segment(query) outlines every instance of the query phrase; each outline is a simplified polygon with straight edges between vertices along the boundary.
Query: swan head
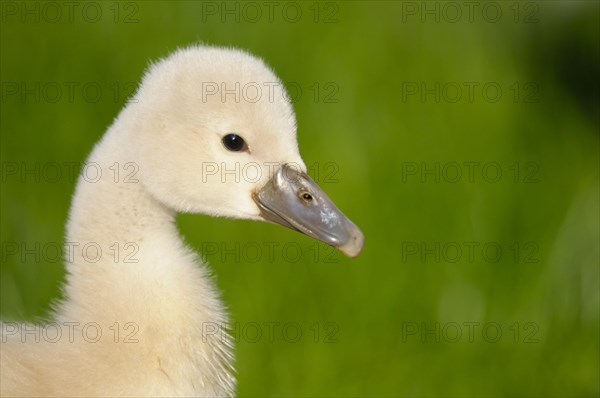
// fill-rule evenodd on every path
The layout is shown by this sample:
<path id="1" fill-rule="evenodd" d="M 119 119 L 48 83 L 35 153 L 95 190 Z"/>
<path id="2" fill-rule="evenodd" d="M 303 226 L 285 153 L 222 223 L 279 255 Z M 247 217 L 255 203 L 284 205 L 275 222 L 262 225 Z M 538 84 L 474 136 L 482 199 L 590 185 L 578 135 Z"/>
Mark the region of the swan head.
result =
<path id="1" fill-rule="evenodd" d="M 295 115 L 281 82 L 263 61 L 241 50 L 202 46 L 194 46 L 180 50 L 150 66 L 135 96 L 119 118 L 132 124 L 125 129 L 139 168 L 140 181 L 153 197 L 164 205 L 177 211 L 273 222 L 296 230 L 338 248 L 349 256 L 356 256 L 361 251 L 364 239 L 362 233 L 334 204 L 308 175 L 297 145 Z"/>

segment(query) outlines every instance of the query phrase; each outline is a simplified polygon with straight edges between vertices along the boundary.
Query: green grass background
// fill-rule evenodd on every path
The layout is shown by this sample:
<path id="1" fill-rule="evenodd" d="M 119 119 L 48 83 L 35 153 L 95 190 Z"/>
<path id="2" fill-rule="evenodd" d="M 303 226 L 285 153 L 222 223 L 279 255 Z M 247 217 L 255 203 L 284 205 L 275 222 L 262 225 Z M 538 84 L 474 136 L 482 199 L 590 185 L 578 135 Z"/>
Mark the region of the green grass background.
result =
<path id="1" fill-rule="evenodd" d="M 265 332 L 255 343 L 250 328 L 236 346 L 239 396 L 598 396 L 599 392 L 599 56 L 599 2 L 497 2 L 503 17 L 495 24 L 482 17 L 483 1 L 470 20 L 465 5 L 457 23 L 444 2 L 294 2 L 303 12 L 297 24 L 282 17 L 284 2 L 275 8 L 272 22 L 264 5 L 258 22 L 205 13 L 207 3 L 146 1 L 125 3 L 101 2 L 101 21 L 92 24 L 82 17 L 83 1 L 75 10 L 73 23 L 66 15 L 58 22 L 12 15 L 3 7 L 1 34 L 1 154 L 3 163 L 82 162 L 117 114 L 150 61 L 195 41 L 243 48 L 264 58 L 284 81 L 300 85 L 303 93 L 294 104 L 298 120 L 300 149 L 307 164 L 320 164 L 319 182 L 341 208 L 361 227 L 367 239 L 363 254 L 353 261 L 328 251 L 307 238 L 277 226 L 194 215 L 179 216 L 178 223 L 189 244 L 200 250 L 209 242 L 246 245 L 278 242 L 274 260 L 263 254 L 256 263 L 219 252 L 207 256 L 234 321 L 243 326 L 272 322 L 300 324 L 303 334 L 297 343 L 286 342 L 279 327 L 271 342 Z M 56 183 L 4 176 L 1 187 L 1 242 L 62 243 L 65 221 L 75 183 L 64 177 Z M 3 245 L 0 313 L 4 319 L 29 319 L 46 314 L 65 274 L 61 263 L 7 255 Z M 403 98 L 403 87 L 412 82 L 433 84 L 494 82 L 503 89 L 498 102 L 485 101 L 480 89 L 456 102 L 416 95 Z M 454 163 L 480 162 L 471 183 L 465 167 L 459 182 L 402 174 L 407 165 L 442 166 Z M 65 90 L 58 101 L 12 95 L 6 83 L 22 84 L 80 83 L 71 102 Z M 465 249 L 458 262 L 450 250 L 437 261 L 433 256 L 408 255 L 404 249 L 413 242 L 433 247 L 456 243 Z M 80 88 L 89 81 L 99 84 L 103 91 L 98 102 L 85 101 Z M 484 181 L 480 167 L 494 162 L 502 167 L 502 177 L 494 183 Z M 503 248 L 498 262 L 485 261 L 480 248 L 491 241 Z M 498 342 L 489 342 L 482 335 L 482 326 L 494 323 L 503 328 Z M 403 328 L 412 325 L 431 329 L 439 324 L 439 342 L 434 335 L 408 335 Z M 286 242 L 302 249 L 300 261 L 285 261 L 281 248 Z M 441 16 L 405 13 L 410 5 L 440 9 Z M 327 161 L 337 164 L 336 182 L 324 181 Z M 480 244 L 470 262 L 464 241 Z M 472 343 L 464 322 L 478 322 Z M 245 7 L 242 3 L 211 2 L 218 7 Z M 324 101 L 331 87 L 338 87 L 333 103 Z M 462 336 L 452 343 L 455 332 L 452 325 L 462 325 Z M 327 333 L 334 331 L 334 342 L 327 342 Z M 515 182 L 514 164 L 521 166 Z M 515 82 L 521 90 L 515 101 Z M 131 12 L 132 23 L 122 23 Z M 320 332 L 315 343 L 315 322 Z"/>

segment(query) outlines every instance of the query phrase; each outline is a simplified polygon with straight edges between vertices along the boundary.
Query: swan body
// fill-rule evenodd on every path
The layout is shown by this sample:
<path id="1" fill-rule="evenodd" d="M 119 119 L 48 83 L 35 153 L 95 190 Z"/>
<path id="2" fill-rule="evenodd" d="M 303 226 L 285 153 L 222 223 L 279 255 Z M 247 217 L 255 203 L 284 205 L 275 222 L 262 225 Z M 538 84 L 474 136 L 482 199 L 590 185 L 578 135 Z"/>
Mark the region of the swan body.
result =
<path id="1" fill-rule="evenodd" d="M 206 267 L 180 237 L 173 220 L 178 211 L 280 223 L 335 246 L 350 256 L 358 255 L 364 241 L 361 233 L 333 204 L 308 176 L 297 146 L 295 116 L 279 80 L 261 60 L 241 50 L 199 46 L 179 50 L 148 68 L 138 91 L 93 150 L 87 161 L 100 169 L 99 180 L 79 178 L 67 223 L 66 240 L 73 249 L 66 260 L 67 274 L 63 300 L 58 303 L 49 323 L 37 325 L 3 322 L 2 333 L 0 389 L 3 396 L 233 396 L 235 392 L 232 342 L 224 327 L 229 319 Z M 252 101 L 232 95 L 209 95 L 216 87 L 229 89 L 255 83 L 273 91 Z M 234 131 L 248 144 L 242 151 L 231 151 L 223 145 L 223 136 Z M 219 167 L 238 171 L 249 165 L 260 171 L 249 178 L 215 172 Z M 115 175 L 115 165 L 122 173 Z"/>

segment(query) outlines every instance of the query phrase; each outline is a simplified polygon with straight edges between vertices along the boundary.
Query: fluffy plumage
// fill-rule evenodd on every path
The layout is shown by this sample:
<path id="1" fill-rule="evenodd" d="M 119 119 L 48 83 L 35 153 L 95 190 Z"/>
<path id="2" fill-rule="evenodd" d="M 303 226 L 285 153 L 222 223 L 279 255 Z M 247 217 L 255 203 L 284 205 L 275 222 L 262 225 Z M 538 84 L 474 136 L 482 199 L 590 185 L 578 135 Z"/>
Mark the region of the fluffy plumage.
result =
<path id="1" fill-rule="evenodd" d="M 174 224 L 174 215 L 178 211 L 259 220 L 259 209 L 250 194 L 269 179 L 269 164 L 292 163 L 306 169 L 297 148 L 295 118 L 278 78 L 261 60 L 240 50 L 195 46 L 177 51 L 149 68 L 135 97 L 122 111 L 88 158 L 102 168 L 101 180 L 93 182 L 80 178 L 74 196 L 67 226 L 67 241 L 83 246 L 92 242 L 103 250 L 98 262 L 89 262 L 78 249 L 67 263 L 67 279 L 64 287 L 65 299 L 57 305 L 51 320 L 60 326 L 63 335 L 55 342 L 33 342 L 35 333 L 25 334 L 26 325 L 3 324 L 0 385 L 2 396 L 232 396 L 235 388 L 231 342 L 226 333 L 208 334 L 206 328 L 226 323 L 227 315 L 204 265 L 183 243 Z M 261 177 L 252 181 L 242 178 L 232 184 L 233 176 L 205 173 L 207 163 L 229 170 L 241 169 L 252 162 L 261 168 Z M 238 131 L 250 145 L 250 152 L 234 153 L 226 150 L 221 143 L 222 134 Z M 262 94 L 258 100 L 217 95 L 207 94 L 216 87 L 228 89 L 262 87 Z M 99 341 L 93 342 L 98 327 L 103 332 Z M 115 182 L 114 164 L 120 168 L 119 178 Z M 120 257 L 115 256 L 114 244 L 119 245 Z"/>

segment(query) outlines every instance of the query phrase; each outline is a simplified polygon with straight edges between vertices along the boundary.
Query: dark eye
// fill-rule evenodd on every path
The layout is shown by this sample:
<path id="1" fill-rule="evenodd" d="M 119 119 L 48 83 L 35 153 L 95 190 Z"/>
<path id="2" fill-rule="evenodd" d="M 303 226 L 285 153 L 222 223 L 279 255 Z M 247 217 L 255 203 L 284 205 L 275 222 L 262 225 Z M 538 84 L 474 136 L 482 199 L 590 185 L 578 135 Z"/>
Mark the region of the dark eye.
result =
<path id="1" fill-rule="evenodd" d="M 313 197 L 310 193 L 306 192 L 299 192 L 299 196 L 304 202 L 308 203 L 312 202 L 313 198 Z"/>
<path id="2" fill-rule="evenodd" d="M 247 146 L 244 140 L 241 136 L 232 133 L 224 136 L 222 140 L 223 144 L 228 150 L 237 152 L 246 150 Z"/>

